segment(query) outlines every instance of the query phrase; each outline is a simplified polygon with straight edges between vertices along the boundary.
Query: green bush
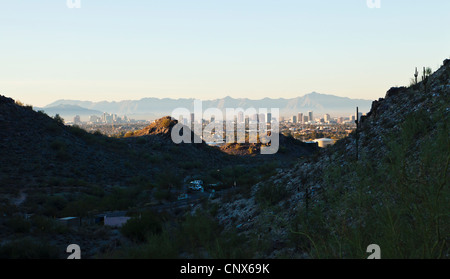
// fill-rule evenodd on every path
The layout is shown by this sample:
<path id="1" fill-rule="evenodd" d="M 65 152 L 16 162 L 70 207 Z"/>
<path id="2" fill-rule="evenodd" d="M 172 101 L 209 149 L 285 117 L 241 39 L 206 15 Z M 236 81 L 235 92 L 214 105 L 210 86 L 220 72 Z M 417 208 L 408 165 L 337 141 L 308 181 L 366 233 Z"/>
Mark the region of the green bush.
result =
<path id="1" fill-rule="evenodd" d="M 220 232 L 218 224 L 209 216 L 200 212 L 195 215 L 188 215 L 185 220 L 181 225 L 181 230 L 179 234 L 182 239 L 185 247 L 189 249 L 196 250 L 200 247 L 207 247 L 217 237 Z"/>
<path id="2" fill-rule="evenodd" d="M 146 138 L 143 137 L 139 137 L 136 142 L 139 144 L 143 144 L 147 143 L 147 142 Z"/>
<path id="3" fill-rule="evenodd" d="M 121 228 L 121 233 L 126 237 L 133 241 L 138 242 L 143 242 L 147 240 L 149 236 L 154 234 L 158 234 L 162 232 L 162 225 L 159 219 L 154 213 L 150 212 L 145 212 L 137 216 L 132 218 L 125 224 Z"/>
<path id="4" fill-rule="evenodd" d="M 37 215 L 36 215 L 31 218 L 31 222 L 36 231 L 36 232 L 47 233 L 55 233 L 62 234 L 68 232 L 69 228 L 59 223 L 54 219 L 45 216 Z"/>
<path id="5" fill-rule="evenodd" d="M 39 240 L 34 240 L 30 238 L 22 239 L 7 243 L 0 247 L 0 259 L 59 259 L 60 257 L 57 248 L 47 243 L 43 243 Z"/>
<path id="6" fill-rule="evenodd" d="M 15 216 L 6 221 L 6 226 L 10 228 L 14 233 L 26 233 L 30 232 L 31 224 L 31 223 L 23 218 L 18 216 Z"/>
<path id="7" fill-rule="evenodd" d="M 59 124 L 64 124 L 64 119 L 58 114 L 57 113 L 54 117 L 54 120 Z"/>
<path id="8" fill-rule="evenodd" d="M 52 143 L 51 141 L 50 148 L 56 151 L 64 150 L 64 152 L 67 148 L 67 145 L 63 142 L 59 140 L 54 140 Z"/>
<path id="9" fill-rule="evenodd" d="M 281 185 L 275 185 L 268 183 L 263 183 L 258 189 L 255 196 L 256 200 L 260 205 L 265 206 L 270 206 L 275 205 L 286 197 L 288 192 L 287 191 L 285 187 Z"/>
<path id="10" fill-rule="evenodd" d="M 384 140 L 388 150 L 383 159 L 375 162 L 362 154 L 360 160 L 343 168 L 337 165 L 325 170 L 323 176 L 327 186 L 320 200 L 312 204 L 308 212 L 303 209 L 299 211 L 296 221 L 291 224 L 291 235 L 293 243 L 303 251 L 307 250 L 312 258 L 366 258 L 367 254 L 365 250 L 369 244 L 376 243 L 382 248 L 382 258 L 446 258 L 449 252 L 448 239 L 450 232 L 450 198 L 448 172 L 450 158 L 449 127 L 449 119 L 444 109 L 431 114 L 421 111 L 411 113 L 400 126 L 398 131 L 386 136 Z"/>
<path id="11" fill-rule="evenodd" d="M 157 188 L 156 188 L 153 195 L 155 199 L 159 201 L 166 200 L 170 200 L 171 196 L 171 192 L 167 189 L 162 189 L 159 187 Z"/>

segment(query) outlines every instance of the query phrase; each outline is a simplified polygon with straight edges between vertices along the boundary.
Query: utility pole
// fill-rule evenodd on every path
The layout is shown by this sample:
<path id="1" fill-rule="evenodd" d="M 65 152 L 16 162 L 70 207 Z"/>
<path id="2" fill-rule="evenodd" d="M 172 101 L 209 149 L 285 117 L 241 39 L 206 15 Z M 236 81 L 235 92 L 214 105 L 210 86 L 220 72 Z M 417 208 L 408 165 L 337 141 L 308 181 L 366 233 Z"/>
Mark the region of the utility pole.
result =
<path id="1" fill-rule="evenodd" d="M 356 127 L 356 158 L 357 162 L 359 158 L 358 149 L 358 136 L 359 138 L 358 131 L 359 121 L 358 117 L 359 119 L 359 115 L 358 106 L 356 109 L 356 115 L 355 119 Z"/>

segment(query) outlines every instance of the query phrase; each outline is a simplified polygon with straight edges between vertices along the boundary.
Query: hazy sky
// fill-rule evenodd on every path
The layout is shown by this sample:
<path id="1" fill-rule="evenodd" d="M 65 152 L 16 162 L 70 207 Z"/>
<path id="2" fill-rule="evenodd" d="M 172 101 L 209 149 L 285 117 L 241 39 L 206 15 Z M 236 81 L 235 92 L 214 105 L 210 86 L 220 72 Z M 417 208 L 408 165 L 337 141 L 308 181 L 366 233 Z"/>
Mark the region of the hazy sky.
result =
<path id="1" fill-rule="evenodd" d="M 366 0 L 175 0 L 81 0 L 81 8 L 68 8 L 66 0 L 0 0 L 0 94 L 8 96 L 36 106 L 43 106 L 57 99 L 104 100 L 139 99 L 145 97 L 157 97 L 213 99 L 229 96 L 255 99 L 302 96 L 312 91 L 354 98 L 379 99 L 391 86 L 408 85 L 416 67 L 430 66 L 435 71 L 450 54 L 450 0 L 381 0 L 381 8 L 369 8 Z"/>

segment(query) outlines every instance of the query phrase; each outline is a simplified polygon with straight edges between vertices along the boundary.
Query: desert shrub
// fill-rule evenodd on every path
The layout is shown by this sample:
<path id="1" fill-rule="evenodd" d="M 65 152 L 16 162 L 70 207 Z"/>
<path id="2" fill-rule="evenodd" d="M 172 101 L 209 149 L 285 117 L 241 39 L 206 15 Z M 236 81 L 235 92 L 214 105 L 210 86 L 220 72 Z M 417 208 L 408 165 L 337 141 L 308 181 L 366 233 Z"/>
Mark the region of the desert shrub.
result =
<path id="1" fill-rule="evenodd" d="M 66 207 L 67 203 L 66 199 L 64 197 L 60 196 L 51 196 L 46 199 L 46 200 L 42 207 L 41 211 L 43 215 L 49 216 L 51 217 L 56 216 Z"/>
<path id="2" fill-rule="evenodd" d="M 56 151 L 62 150 L 66 150 L 67 146 L 63 141 L 59 140 L 55 140 L 51 142 L 50 147 L 52 149 Z"/>
<path id="3" fill-rule="evenodd" d="M 150 163 L 155 164 L 161 163 L 163 161 L 162 156 L 161 156 L 157 154 L 151 154 L 153 155 L 149 155 L 145 157 Z"/>
<path id="4" fill-rule="evenodd" d="M 380 245 L 382 252 L 382 258 L 446 258 L 449 252 L 447 239 L 450 232 L 449 214 L 450 210 L 448 171 L 450 157 L 448 128 L 449 120 L 443 109 L 432 114 L 419 111 L 411 114 L 399 125 L 399 130 L 383 137 L 388 150 L 382 159 L 374 162 L 362 154 L 360 160 L 352 163 L 346 168 L 333 167 L 325 170 L 323 176 L 328 186 L 321 197 L 308 212 L 300 211 L 295 225 L 291 230 L 295 245 L 301 245 L 300 250 L 308 250 L 311 257 L 320 258 L 366 258 L 367 254 L 365 250 L 368 245 L 374 243 Z"/>
<path id="5" fill-rule="evenodd" d="M 234 231 L 228 231 L 223 233 L 219 236 L 207 247 L 209 256 L 214 259 L 244 259 L 251 258 L 255 251 L 254 247 L 245 246 L 241 243 L 245 243 L 249 240 L 243 235 L 239 235 Z"/>
<path id="6" fill-rule="evenodd" d="M 281 145 L 280 144 L 278 152 L 280 152 L 281 154 L 285 154 L 289 151 L 288 150 L 285 146 Z"/>
<path id="7" fill-rule="evenodd" d="M 30 232 L 31 224 L 30 222 L 21 217 L 17 216 L 13 216 L 13 217 L 6 221 L 6 226 L 11 229 L 14 233 L 26 233 Z"/>
<path id="8" fill-rule="evenodd" d="M 279 162 L 275 161 L 273 162 L 268 162 L 261 165 L 257 167 L 257 172 L 262 176 L 262 180 L 266 180 L 272 176 L 276 174 L 276 171 L 279 166 Z"/>
<path id="9" fill-rule="evenodd" d="M 35 232 L 48 233 L 56 233 L 60 234 L 65 233 L 70 229 L 68 227 L 63 225 L 59 223 L 53 219 L 52 218 L 40 215 L 36 215 L 31 218 L 31 222 L 35 231 Z"/>
<path id="10" fill-rule="evenodd" d="M 56 114 L 53 119 L 59 124 L 64 124 L 64 119 L 58 114 Z"/>
<path id="11" fill-rule="evenodd" d="M 125 138 L 132 137 L 134 136 L 134 132 L 133 131 L 130 131 L 126 132 L 124 136 Z"/>
<path id="12" fill-rule="evenodd" d="M 158 174 L 158 176 L 156 180 L 157 186 L 158 186 L 162 189 L 179 188 L 182 186 L 182 178 L 178 175 L 168 170 L 166 170 Z"/>
<path id="13" fill-rule="evenodd" d="M 78 137 L 87 137 L 91 135 L 86 131 L 80 127 L 76 125 L 72 125 L 74 126 L 70 126 L 69 129 L 72 133 L 73 134 Z"/>
<path id="14" fill-rule="evenodd" d="M 30 238 L 26 238 L 3 244 L 5 245 L 0 246 L 0 259 L 59 259 L 60 257 L 57 248 L 47 243 L 43 243 L 39 240 L 34 240 Z"/>
<path id="15" fill-rule="evenodd" d="M 152 180 L 142 175 L 138 175 L 140 176 L 135 176 L 131 178 L 129 183 L 132 185 L 139 187 L 144 190 L 145 189 L 149 189 L 153 188 Z"/>
<path id="16" fill-rule="evenodd" d="M 71 201 L 67 203 L 65 207 L 61 211 L 57 212 L 57 216 L 64 217 L 84 217 L 88 215 L 90 211 L 103 209 L 100 207 L 102 206 L 100 198 L 84 194 Z M 110 208 L 106 209 L 109 210 Z"/>
<path id="17" fill-rule="evenodd" d="M 53 140 L 55 141 L 51 142 L 50 147 L 52 150 L 56 151 L 56 158 L 61 161 L 66 161 L 70 159 L 70 156 L 67 150 L 67 146 L 66 143 L 60 140 Z"/>
<path id="18" fill-rule="evenodd" d="M 208 247 L 215 240 L 217 236 L 220 232 L 220 228 L 216 222 L 209 216 L 203 213 L 198 213 L 194 215 L 188 215 L 184 221 L 181 225 L 180 232 L 181 241 L 183 242 L 182 246 L 189 250 L 196 250 L 200 247 Z"/>
<path id="19" fill-rule="evenodd" d="M 102 255 L 101 254 L 101 258 L 124 259 L 175 259 L 179 257 L 179 253 L 178 248 L 173 240 L 170 235 L 170 232 L 165 230 L 161 233 L 153 234 L 148 235 L 145 242 L 137 245 L 133 245 Z"/>
<path id="20" fill-rule="evenodd" d="M 143 144 L 147 143 L 147 142 L 146 138 L 143 137 L 139 137 L 136 142 L 139 144 Z"/>
<path id="21" fill-rule="evenodd" d="M 162 232 L 162 226 L 161 222 L 157 216 L 152 212 L 145 212 L 137 216 L 132 218 L 125 224 L 121 228 L 121 233 L 126 237 L 133 241 L 138 242 L 143 242 L 147 240 L 151 236 L 154 234 L 158 234 Z"/>
<path id="22" fill-rule="evenodd" d="M 103 137 L 103 135 L 101 131 L 97 129 L 98 130 L 95 130 L 94 132 L 90 132 L 93 133 L 91 134 L 97 137 Z"/>
<path id="23" fill-rule="evenodd" d="M 286 197 L 288 192 L 287 191 L 285 187 L 281 185 L 274 185 L 270 183 L 263 183 L 263 184 L 259 186 L 258 190 L 257 190 L 255 198 L 258 203 L 263 206 L 271 206 L 276 204 L 282 200 Z"/>
<path id="24" fill-rule="evenodd" d="M 166 118 L 161 121 L 161 126 L 165 128 L 168 128 L 170 126 L 171 122 L 172 121 L 168 118 Z"/>
<path id="25" fill-rule="evenodd" d="M 171 196 L 170 190 L 166 189 L 162 189 L 159 187 L 157 188 L 156 188 L 153 194 L 154 198 L 159 201 L 166 200 L 170 200 Z"/>
<path id="26" fill-rule="evenodd" d="M 197 169 L 204 167 L 202 166 L 204 165 L 202 160 L 192 158 L 192 159 L 188 161 L 184 161 L 180 163 L 179 163 L 181 168 L 188 170 Z"/>
<path id="27" fill-rule="evenodd" d="M 103 210 L 126 210 L 130 207 L 134 205 L 140 193 L 139 187 L 131 187 L 127 189 L 123 189 L 118 187 L 115 187 L 111 189 L 110 193 L 105 195 L 101 200 L 97 202 L 96 207 Z"/>
<path id="28" fill-rule="evenodd" d="M 13 204 L 10 204 L 9 201 L 4 201 L 0 202 L 0 212 L 6 215 L 7 216 L 9 216 L 15 213 L 19 210 L 17 206 Z"/>

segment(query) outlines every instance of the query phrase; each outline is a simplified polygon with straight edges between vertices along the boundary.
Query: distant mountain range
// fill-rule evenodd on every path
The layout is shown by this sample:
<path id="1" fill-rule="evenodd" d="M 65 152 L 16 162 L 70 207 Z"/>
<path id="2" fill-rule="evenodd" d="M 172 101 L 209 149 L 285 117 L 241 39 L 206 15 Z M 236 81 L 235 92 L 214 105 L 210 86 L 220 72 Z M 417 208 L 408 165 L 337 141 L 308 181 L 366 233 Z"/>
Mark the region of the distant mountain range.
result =
<path id="1" fill-rule="evenodd" d="M 79 115 L 85 118 L 90 116 L 93 115 L 100 115 L 104 112 L 97 110 L 89 109 L 76 105 L 64 104 L 60 104 L 58 105 L 49 107 L 41 108 L 35 108 L 35 110 L 41 110 L 51 116 L 58 114 L 62 117 L 68 120 L 76 115 Z"/>
<path id="2" fill-rule="evenodd" d="M 267 98 L 256 100 L 245 98 L 235 98 L 227 97 L 219 99 L 203 101 L 203 110 L 214 107 L 219 109 L 232 108 L 241 108 L 246 109 L 251 107 L 256 108 L 279 108 L 281 116 L 289 117 L 300 112 L 305 113 L 312 111 L 317 115 L 328 113 L 334 116 L 347 116 L 353 113 L 358 105 L 360 112 L 368 112 L 372 104 L 372 100 L 356 99 L 312 92 L 303 96 L 289 99 L 279 98 L 275 99 Z M 186 108 L 193 112 L 193 104 L 195 99 L 191 98 L 187 99 L 153 98 L 144 98 L 139 100 L 128 100 L 116 102 L 108 102 L 106 101 L 96 102 L 73 100 L 58 100 L 42 108 L 47 114 L 52 115 L 58 113 L 64 117 L 71 117 L 78 115 L 85 118 L 91 115 L 99 115 L 104 112 L 113 113 L 120 115 L 126 115 L 130 118 L 152 120 L 167 115 L 171 115 L 172 111 L 177 108 Z"/>

